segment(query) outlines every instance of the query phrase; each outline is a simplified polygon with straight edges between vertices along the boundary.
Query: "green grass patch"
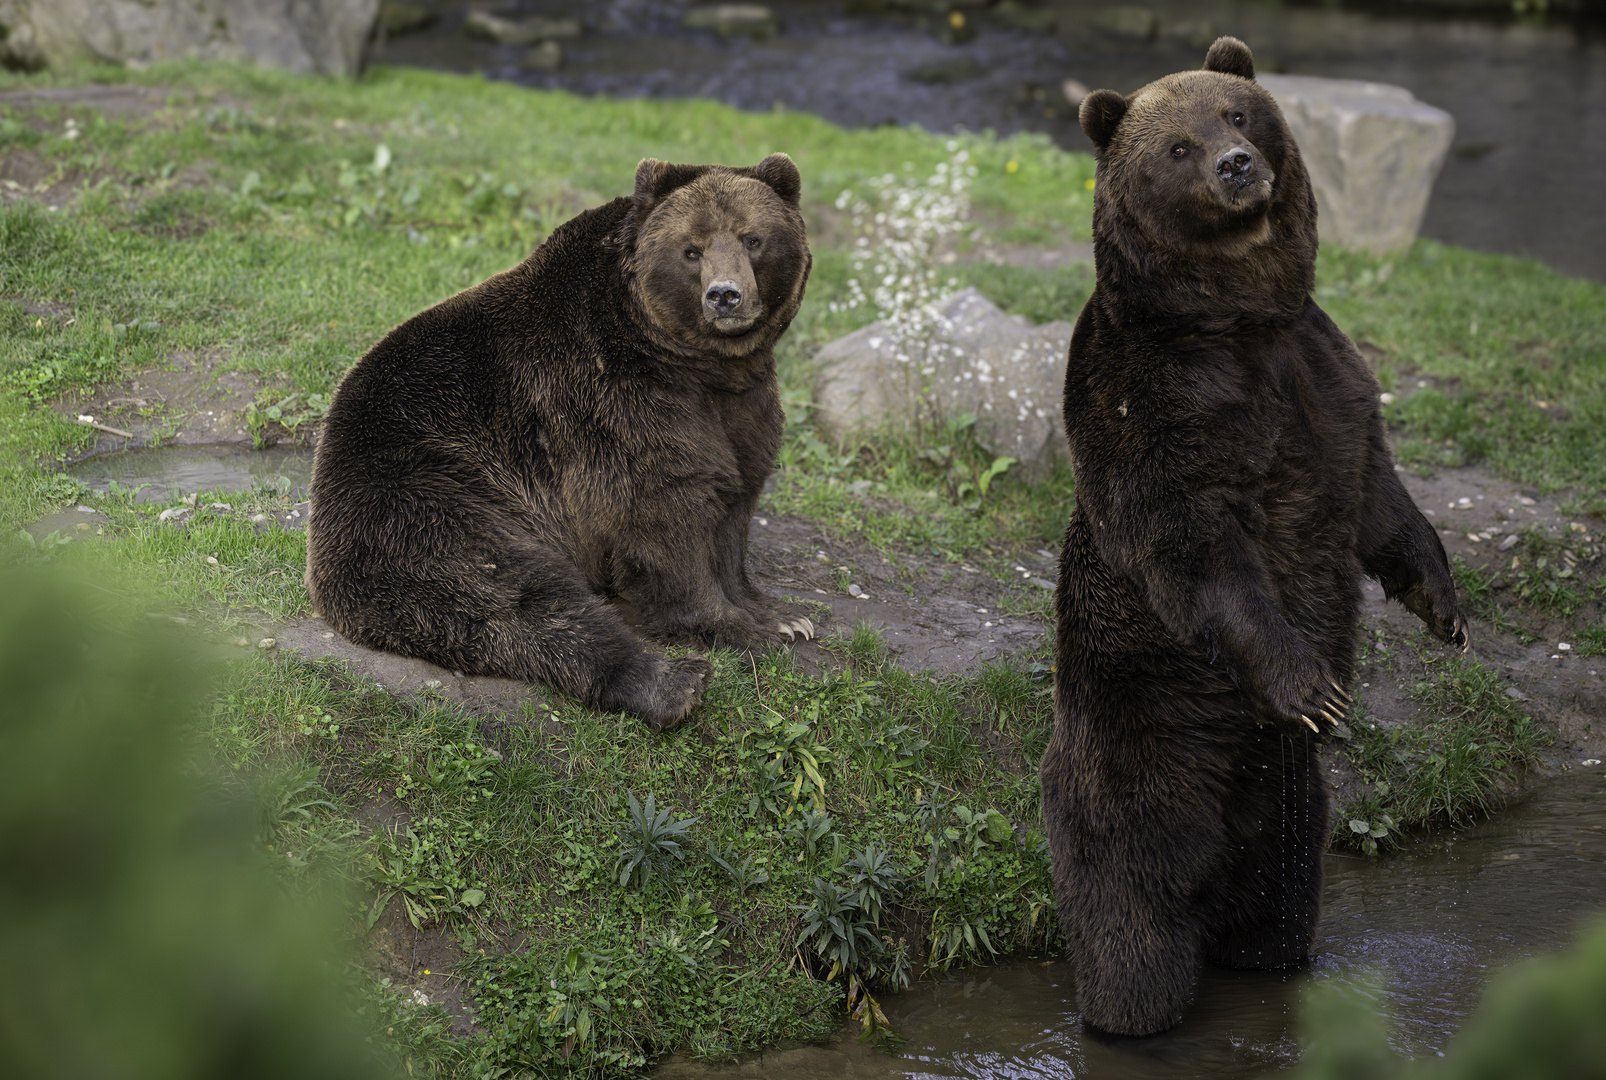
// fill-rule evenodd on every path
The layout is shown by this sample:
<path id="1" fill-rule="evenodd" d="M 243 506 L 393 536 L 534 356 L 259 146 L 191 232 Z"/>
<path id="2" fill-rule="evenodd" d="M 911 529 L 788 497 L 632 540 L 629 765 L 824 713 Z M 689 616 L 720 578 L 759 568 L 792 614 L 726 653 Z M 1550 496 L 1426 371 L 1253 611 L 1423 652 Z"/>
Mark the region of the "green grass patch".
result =
<path id="1" fill-rule="evenodd" d="M 1518 780 L 1552 738 L 1517 701 L 1507 696 L 1498 673 L 1475 660 L 1458 658 L 1440 662 L 1430 676 L 1411 687 L 1411 696 L 1423 709 L 1424 719 L 1399 727 L 1377 724 L 1361 714 L 1345 729 L 1349 736 L 1342 749 L 1366 784 L 1361 796 L 1337 809 L 1332 832 L 1333 846 L 1375 853 L 1397 846 L 1404 833 L 1433 825 L 1465 825 L 1482 817 L 1500 804 L 1502 785 Z"/>

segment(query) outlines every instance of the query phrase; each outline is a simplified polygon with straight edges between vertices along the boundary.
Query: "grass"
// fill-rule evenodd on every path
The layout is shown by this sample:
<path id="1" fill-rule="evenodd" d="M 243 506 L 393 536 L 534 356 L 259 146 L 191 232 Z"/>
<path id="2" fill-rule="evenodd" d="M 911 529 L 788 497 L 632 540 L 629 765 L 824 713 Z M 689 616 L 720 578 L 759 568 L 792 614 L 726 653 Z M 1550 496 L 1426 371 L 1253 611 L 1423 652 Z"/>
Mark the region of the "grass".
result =
<path id="1" fill-rule="evenodd" d="M 57 396 L 184 355 L 216 355 L 261 385 L 255 425 L 313 423 L 345 367 L 396 321 L 518 260 L 567 216 L 627 190 L 638 158 L 750 162 L 784 149 L 800 163 L 817 258 L 807 301 L 780 351 L 790 422 L 768 511 L 800 514 L 897 560 L 915 552 L 1005 573 L 1011 550 L 1055 546 L 1075 496 L 1068 468 L 1030 482 L 1013 469 L 982 485 L 995 464 L 965 424 L 828 445 L 810 422 L 811 351 L 871 317 L 838 309 L 851 267 L 833 201 L 888 169 L 923 177 L 961 141 L 977 167 L 973 203 L 1000 243 L 1087 239 L 1092 161 L 1034 138 L 938 137 L 914 129 L 847 132 L 801 113 L 745 114 L 706 102 L 589 100 L 436 73 L 379 68 L 353 84 L 215 66 L 185 64 L 0 78 L 3 88 L 93 80 L 167 87 L 168 105 L 149 118 L 109 119 L 78 107 L 0 112 L 0 154 L 36 153 L 54 181 L 83 189 L 55 211 L 31 200 L 0 207 L 0 534 L 77 500 L 106 514 L 104 532 L 9 542 L 6 559 L 91 581 L 103 609 L 150 627 L 180 620 L 229 658 L 201 726 L 207 754 L 258 795 L 257 844 L 293 888 L 343 899 L 351 935 L 372 945 L 358 981 L 375 1044 L 409 1075 L 462 1076 L 629 1072 L 672 1047 L 709 1059 L 834 1031 L 850 995 L 867 1035 L 882 1038 L 872 998 L 912 974 L 1056 945 L 1035 773 L 1052 721 L 1046 654 L 1019 655 L 964 677 L 905 673 L 867 627 L 836 641 L 833 669 L 805 675 L 780 654 L 747 661 L 722 653 L 706 706 L 673 738 L 647 738 L 639 722 L 548 698 L 503 719 L 473 716 L 439 699 L 401 700 L 335 666 L 258 654 L 246 631 L 260 620 L 305 614 L 304 536 L 250 521 L 288 503 L 278 489 L 202 494 L 176 524 L 125 492 L 91 497 L 55 464 L 84 450 L 88 433 L 46 407 Z M 1324 252 L 1318 297 L 1348 332 L 1385 349 L 1384 383 L 1430 382 L 1391 409 L 1417 462 L 1481 460 L 1527 484 L 1577 487 L 1581 516 L 1603 503 L 1602 353 L 1606 292 L 1522 261 L 1421 244 L 1393 261 Z M 1347 750 L 1370 785 L 1334 839 L 1367 850 L 1387 849 L 1406 828 L 1467 819 L 1530 760 L 1542 737 L 1478 667 L 1455 663 L 1419 692 L 1432 720 L 1391 734 L 1358 722 Z M 1599 599 L 1564 570 L 1571 537 L 1527 536 L 1518 570 L 1458 569 L 1479 612 L 1524 628 Z M 953 276 L 1032 320 L 1073 319 L 1093 286 L 1086 269 L 1034 270 L 956 262 Z M 440 948 L 478 1006 L 478 1034 L 454 1037 L 445 1013 L 410 996 L 443 985 L 392 955 L 415 937 Z M 1018 583 L 1002 606 L 1047 619 L 1049 593 Z M 1606 649 L 1606 628 L 1577 634 L 1580 651 Z"/>
<path id="2" fill-rule="evenodd" d="M 1337 809 L 1333 822 L 1332 845 L 1374 854 L 1398 845 L 1405 834 L 1434 825 L 1463 826 L 1488 813 L 1531 765 L 1552 738 L 1517 701 L 1507 696 L 1500 674 L 1475 660 L 1459 657 L 1438 662 L 1425 678 L 1413 685 L 1409 693 L 1422 709 L 1419 720 L 1403 725 L 1379 725 L 1361 713 L 1346 727 L 1344 751 L 1364 782 L 1361 794 Z"/>

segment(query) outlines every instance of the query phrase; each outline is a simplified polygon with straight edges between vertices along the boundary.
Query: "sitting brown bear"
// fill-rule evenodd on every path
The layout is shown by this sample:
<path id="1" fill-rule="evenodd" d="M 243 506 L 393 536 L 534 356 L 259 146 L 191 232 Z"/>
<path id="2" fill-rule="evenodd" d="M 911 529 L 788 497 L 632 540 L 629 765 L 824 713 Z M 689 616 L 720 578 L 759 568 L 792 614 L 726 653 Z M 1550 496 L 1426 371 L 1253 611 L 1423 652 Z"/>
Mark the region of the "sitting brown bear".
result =
<path id="1" fill-rule="evenodd" d="M 1061 925 L 1070 945 L 1083 1019 L 1106 1032 L 1141 1036 L 1177 1023 L 1202 961 L 1243 968 L 1281 968 L 1307 959 L 1317 919 L 1328 818 L 1327 785 L 1317 766 L 1317 727 L 1344 715 L 1355 662 L 1361 575 L 1371 575 L 1445 641 L 1465 648 L 1467 634 L 1442 544 L 1397 477 L 1379 409 L 1379 385 L 1354 346 L 1311 299 L 1317 243 L 1315 200 L 1296 145 L 1274 99 L 1253 80 L 1253 59 L 1243 42 L 1223 37 L 1210 48 L 1204 70 L 1170 75 L 1126 97 L 1104 89 L 1084 99 L 1079 120 L 1099 151 L 1094 227 L 1097 286 L 1075 325 L 1065 383 L 1064 414 L 1076 478 L 1076 504 L 1064 542 L 1057 590 L 1056 724 L 1041 766 L 1044 824 L 1049 838 Z"/>
<path id="2" fill-rule="evenodd" d="M 543 682 L 600 709 L 635 711 L 657 729 L 675 725 L 701 700 L 712 666 L 700 657 L 665 659 L 647 650 L 604 596 L 627 603 L 645 633 L 665 639 L 752 651 L 814 628 L 760 592 L 744 571 L 749 521 L 780 446 L 784 422 L 772 349 L 799 309 L 812 261 L 799 204 L 800 174 L 789 156 L 775 153 L 750 169 L 641 162 L 633 194 L 585 212 L 558 228 L 526 261 L 415 316 L 392 331 L 348 372 L 334 395 L 315 461 L 306 581 L 313 603 L 329 624 L 354 642 L 468 672 Z"/>

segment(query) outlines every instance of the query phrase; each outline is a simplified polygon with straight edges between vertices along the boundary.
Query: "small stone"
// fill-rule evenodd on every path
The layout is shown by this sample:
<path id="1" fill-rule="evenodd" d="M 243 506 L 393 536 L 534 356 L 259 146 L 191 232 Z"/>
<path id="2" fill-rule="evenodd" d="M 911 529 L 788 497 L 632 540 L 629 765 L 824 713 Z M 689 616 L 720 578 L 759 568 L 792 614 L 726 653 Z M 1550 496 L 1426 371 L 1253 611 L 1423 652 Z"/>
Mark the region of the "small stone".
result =
<path id="1" fill-rule="evenodd" d="M 1519 495 L 1516 500 L 1519 504 L 1528 507 L 1536 506 L 1536 500 L 1526 496 Z"/>
<path id="2" fill-rule="evenodd" d="M 1053 591 L 1056 587 L 1054 583 L 1045 579 L 1038 577 L 1034 577 L 1030 579 L 1031 584 L 1048 591 Z"/>
<path id="3" fill-rule="evenodd" d="M 858 584 L 854 583 L 849 585 L 848 590 L 849 595 L 858 598 L 863 597 L 864 593 L 862 589 Z"/>
<path id="4" fill-rule="evenodd" d="M 464 22 L 464 30 L 469 36 L 508 45 L 532 45 L 558 38 L 573 38 L 581 36 L 582 28 L 579 19 L 531 17 L 513 20 L 486 11 L 470 11 Z"/>
<path id="5" fill-rule="evenodd" d="M 227 512 L 233 509 L 230 504 L 219 502 L 208 503 L 208 508 L 214 510 Z"/>
<path id="6" fill-rule="evenodd" d="M 220 565 L 218 559 L 212 556 L 208 556 L 205 561 L 208 565 L 216 567 Z"/>
<path id="7" fill-rule="evenodd" d="M 828 555 L 821 553 L 815 556 L 817 562 L 827 565 L 829 565 L 831 561 Z"/>
<path id="8" fill-rule="evenodd" d="M 523 65 L 527 70 L 538 71 L 555 71 L 561 66 L 563 57 L 562 50 L 558 42 L 549 40 L 540 43 L 526 52 Z"/>
<path id="9" fill-rule="evenodd" d="M 1474 533 L 1468 533 L 1466 536 L 1467 540 L 1472 543 L 1477 543 L 1481 542 L 1481 537 Z"/>
<path id="10" fill-rule="evenodd" d="M 81 504 L 74 507 L 77 512 L 88 513 L 93 513 L 95 512 L 94 508 Z"/>
<path id="11" fill-rule="evenodd" d="M 769 37 L 778 31 L 778 21 L 772 9 L 758 4 L 717 4 L 692 8 L 681 19 L 682 28 L 693 30 L 710 30 L 724 37 L 741 36 Z"/>
<path id="12" fill-rule="evenodd" d="M 79 522 L 74 527 L 76 531 L 88 532 L 91 527 L 88 523 Z"/>
<path id="13" fill-rule="evenodd" d="M 1528 699 L 1526 694 L 1515 686 L 1511 686 L 1506 688 L 1504 692 L 1505 696 L 1513 700 L 1520 701 L 1524 701 Z"/>
<path id="14" fill-rule="evenodd" d="M 249 520 L 253 523 L 262 523 L 268 521 L 268 516 L 264 513 L 257 513 L 259 514 L 252 515 Z"/>
<path id="15" fill-rule="evenodd" d="M 233 638 L 231 643 L 238 647 L 250 647 L 251 643 L 248 637 L 242 635 Z"/>
<path id="16" fill-rule="evenodd" d="M 1558 645 L 1558 652 L 1567 652 L 1572 650 L 1573 646 L 1567 642 L 1560 642 Z"/>
<path id="17" fill-rule="evenodd" d="M 433 690 L 438 689 L 443 685 L 442 681 L 438 679 L 431 679 L 425 681 L 423 685 L 427 689 Z"/>
<path id="18" fill-rule="evenodd" d="M 1394 403 L 1396 399 L 1394 394 L 1387 392 L 1382 392 L 1379 399 L 1382 404 L 1387 405 Z"/>
<path id="19" fill-rule="evenodd" d="M 174 520 L 190 512 L 193 507 L 183 506 L 178 507 L 173 507 L 163 511 L 159 516 L 159 521 L 165 521 Z"/>
<path id="20" fill-rule="evenodd" d="M 858 496 L 862 496 L 868 493 L 874 482 L 866 479 L 862 479 L 853 482 L 847 486 L 851 494 Z"/>
<path id="21" fill-rule="evenodd" d="M 453 671 L 453 677 L 460 678 L 464 677 L 462 671 Z"/>
<path id="22" fill-rule="evenodd" d="M 277 643 L 276 639 L 271 637 L 266 637 L 261 639 L 257 643 L 257 648 L 261 650 L 270 650 L 276 647 Z"/>
<path id="23" fill-rule="evenodd" d="M 1519 534 L 1515 533 L 1511 533 L 1506 536 L 1498 546 L 1498 550 L 1502 551 L 1507 551 L 1514 547 L 1520 540 Z"/>
<path id="24" fill-rule="evenodd" d="M 322 633 L 322 637 L 326 640 L 333 639 L 335 635 L 330 631 L 326 631 Z"/>

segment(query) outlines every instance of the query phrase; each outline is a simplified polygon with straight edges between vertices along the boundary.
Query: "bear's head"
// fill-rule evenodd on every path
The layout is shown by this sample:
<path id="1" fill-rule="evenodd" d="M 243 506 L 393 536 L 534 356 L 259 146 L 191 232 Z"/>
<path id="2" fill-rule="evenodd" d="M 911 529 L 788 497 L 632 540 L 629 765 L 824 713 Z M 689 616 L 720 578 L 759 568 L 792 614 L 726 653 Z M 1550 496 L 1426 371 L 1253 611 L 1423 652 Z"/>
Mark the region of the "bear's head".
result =
<path id="1" fill-rule="evenodd" d="M 788 327 L 801 303 L 812 260 L 799 207 L 801 178 L 790 156 L 777 152 L 750 168 L 703 165 L 677 165 L 646 158 L 637 168 L 632 208 L 624 232 L 633 292 L 654 339 L 675 351 L 731 358 L 746 356 L 773 344 Z"/>
<path id="2" fill-rule="evenodd" d="M 1106 89 L 1085 97 L 1078 114 L 1082 128 L 1097 148 L 1099 160 L 1095 199 L 1095 250 L 1100 280 L 1109 282 L 1130 317 L 1146 323 L 1208 329 L 1291 316 L 1301 309 L 1313 283 L 1316 248 L 1316 205 L 1298 149 L 1274 98 L 1254 81 L 1253 54 L 1240 40 L 1223 36 L 1210 47 L 1203 70 L 1178 73 L 1153 82 L 1127 97 Z"/>

